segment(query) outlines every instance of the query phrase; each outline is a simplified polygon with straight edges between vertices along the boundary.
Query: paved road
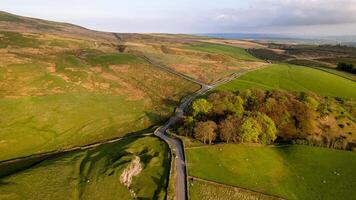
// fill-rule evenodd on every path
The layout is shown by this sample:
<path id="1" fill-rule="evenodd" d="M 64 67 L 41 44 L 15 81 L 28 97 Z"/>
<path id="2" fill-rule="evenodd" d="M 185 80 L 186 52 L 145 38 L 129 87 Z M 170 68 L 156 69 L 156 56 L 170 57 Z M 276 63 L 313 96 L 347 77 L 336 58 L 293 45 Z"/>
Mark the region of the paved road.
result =
<path id="1" fill-rule="evenodd" d="M 203 85 L 199 91 L 188 97 L 180 104 L 176 111 L 175 115 L 172 116 L 166 124 L 157 130 L 156 130 L 154 134 L 162 139 L 171 145 L 175 149 L 176 155 L 175 161 L 176 183 L 175 190 L 176 194 L 175 195 L 177 200 L 183 200 L 187 199 L 187 184 L 186 179 L 187 177 L 185 161 L 184 148 L 182 144 L 179 140 L 169 137 L 165 134 L 172 125 L 177 122 L 179 118 L 183 116 L 183 112 L 188 105 L 198 96 L 203 94 L 208 91 L 210 87 Z"/>
<path id="2" fill-rule="evenodd" d="M 210 90 L 220 85 L 231 81 L 237 78 L 242 74 L 247 72 L 251 70 L 235 73 L 227 77 L 216 82 L 212 85 L 208 85 L 186 75 L 176 71 L 173 69 L 156 62 L 152 60 L 146 56 L 142 55 L 138 55 L 152 65 L 157 67 L 168 72 L 176 75 L 182 78 L 190 81 L 200 85 L 201 89 L 189 96 L 185 98 L 181 103 L 176 110 L 175 114 L 160 128 L 153 133 L 171 145 L 175 149 L 176 155 L 175 166 L 176 178 L 175 195 L 177 200 L 186 200 L 188 192 L 187 187 L 187 176 L 185 159 L 184 148 L 182 143 L 178 140 L 167 136 L 166 133 L 169 128 L 174 124 L 182 117 L 187 106 L 189 106 L 195 98 L 204 94 Z"/>
<path id="3" fill-rule="evenodd" d="M 156 130 L 154 134 L 162 139 L 168 143 L 174 148 L 176 153 L 175 164 L 176 178 L 175 195 L 177 200 L 186 200 L 188 191 L 187 188 L 187 178 L 185 158 L 184 149 L 183 144 L 178 140 L 167 136 L 166 133 L 169 128 L 178 121 L 180 117 L 182 117 L 187 106 L 189 106 L 195 98 L 204 94 L 213 88 L 239 77 L 242 73 L 235 73 L 225 79 L 217 82 L 213 85 L 199 84 L 201 85 L 201 89 L 192 95 L 185 98 L 176 110 L 175 114 L 166 122 L 164 126 Z"/>
<path id="4" fill-rule="evenodd" d="M 177 71 L 160 63 L 156 62 L 152 60 L 148 57 L 144 55 L 140 54 L 135 54 L 145 60 L 152 65 L 170 73 L 174 74 L 184 79 L 195 83 L 200 85 L 201 89 L 189 96 L 183 99 L 181 103 L 176 110 L 175 114 L 161 127 L 154 132 L 154 134 L 162 139 L 169 144 L 174 148 L 176 153 L 175 164 L 176 179 L 175 184 L 175 196 L 177 200 L 184 200 L 188 199 L 187 180 L 187 176 L 185 159 L 184 148 L 182 143 L 178 140 L 174 138 L 168 137 L 166 134 L 167 130 L 174 124 L 182 117 L 187 106 L 189 106 L 195 98 L 204 94 L 211 89 L 216 87 L 220 85 L 231 81 L 237 78 L 242 74 L 247 72 L 251 70 L 235 73 L 226 78 L 220 80 L 216 82 L 212 85 L 208 85 L 202 82 Z M 114 34 L 118 40 L 120 45 L 124 43 L 123 39 L 121 38 L 119 34 Z"/>

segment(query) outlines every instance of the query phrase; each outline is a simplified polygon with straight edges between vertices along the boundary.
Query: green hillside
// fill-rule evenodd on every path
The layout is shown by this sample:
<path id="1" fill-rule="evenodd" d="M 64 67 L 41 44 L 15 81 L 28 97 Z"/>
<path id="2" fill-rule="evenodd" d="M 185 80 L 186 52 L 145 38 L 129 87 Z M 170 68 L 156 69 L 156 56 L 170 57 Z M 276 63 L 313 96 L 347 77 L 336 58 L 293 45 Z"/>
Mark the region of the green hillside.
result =
<path id="1" fill-rule="evenodd" d="M 352 81 L 336 75 L 319 70 L 307 67 L 283 64 L 275 64 L 268 67 L 248 73 L 233 81 L 217 88 L 217 90 L 238 90 L 252 88 L 258 88 L 270 90 L 271 89 L 279 89 L 295 91 L 307 91 L 314 92 L 320 95 L 329 96 L 351 98 L 356 98 L 356 83 Z"/>
<path id="2" fill-rule="evenodd" d="M 278 147 L 238 145 L 234 144 L 232 145 L 218 145 L 211 147 L 191 148 L 186 150 L 189 175 L 198 177 L 223 183 L 283 197 L 287 199 L 303 199 L 307 200 L 324 199 L 352 199 L 356 194 L 355 188 L 356 183 L 352 177 L 356 177 L 356 153 L 352 152 L 313 147 L 292 145 Z"/>
<path id="3" fill-rule="evenodd" d="M 137 138 L 127 139 L 111 144 L 103 145 L 90 150 L 85 150 L 68 153 L 48 159 L 27 169 L 6 177 L 0 179 L 0 199 L 14 200 L 18 199 L 39 200 L 55 199 L 60 200 L 75 199 L 113 199 L 114 196 L 124 200 L 129 199 L 134 199 L 133 192 L 137 198 L 146 199 L 164 199 L 169 166 L 169 151 L 168 147 L 164 142 L 152 137 L 145 137 L 143 138 Z M 134 176 L 130 185 L 130 191 L 121 181 L 121 176 L 123 172 L 137 155 L 140 160 L 141 170 L 138 175 Z"/>

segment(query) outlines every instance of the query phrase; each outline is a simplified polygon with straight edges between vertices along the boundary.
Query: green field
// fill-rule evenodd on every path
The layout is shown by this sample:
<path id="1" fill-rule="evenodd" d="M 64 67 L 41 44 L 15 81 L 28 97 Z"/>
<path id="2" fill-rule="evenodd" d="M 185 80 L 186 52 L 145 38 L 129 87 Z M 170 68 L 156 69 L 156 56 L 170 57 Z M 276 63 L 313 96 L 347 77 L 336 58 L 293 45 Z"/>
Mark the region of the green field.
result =
<path id="1" fill-rule="evenodd" d="M 134 156 L 139 156 L 141 165 L 143 165 L 142 170 L 137 176 L 134 176 L 130 187 L 137 195 L 138 199 L 164 199 L 166 188 L 170 159 L 170 155 L 168 147 L 164 142 L 154 137 L 144 137 L 140 138 L 125 139 L 115 143 L 103 145 L 89 150 L 85 150 L 68 153 L 48 159 L 27 169 L 6 177 L 0 179 L 0 199 L 7 199 L 9 200 L 22 199 L 36 200 L 59 199 L 103 199 L 133 199 L 129 191 L 120 181 L 120 177 L 123 171 L 131 162 Z"/>
<path id="2" fill-rule="evenodd" d="M 329 73 L 337 75 L 356 82 L 356 75 L 351 73 L 335 69 L 326 67 L 313 67 L 320 70 L 325 71 Z"/>
<path id="3" fill-rule="evenodd" d="M 76 145 L 81 145 L 88 144 L 107 139 L 122 136 L 130 132 L 142 130 L 155 123 L 146 117 L 146 113 L 150 112 L 150 108 L 145 108 L 145 101 L 125 101 L 124 97 L 85 93 L 64 94 L 39 97 L 30 97 L 18 99 L 0 99 L 0 119 L 2 119 L 0 127 L 0 136 L 1 140 L 0 147 L 0 160 L 6 159 L 59 149 L 69 148 Z M 156 123 L 160 120 L 158 117 Z"/>
<path id="4" fill-rule="evenodd" d="M 250 191 L 243 189 L 238 188 L 229 186 L 214 184 L 199 180 L 189 180 L 188 184 L 189 184 L 189 196 L 191 200 L 235 200 L 239 199 L 248 200 L 269 200 L 278 199 L 273 197 Z"/>
<path id="5" fill-rule="evenodd" d="M 300 66 L 281 64 L 275 64 L 266 68 L 254 71 L 244 75 L 237 79 L 217 88 L 217 90 L 238 90 L 252 88 L 258 88 L 270 90 L 271 89 L 281 89 L 295 91 L 309 91 L 314 92 L 320 95 L 350 98 L 356 98 L 356 83 L 352 81 L 336 75 L 316 69 Z"/>
<path id="6" fill-rule="evenodd" d="M 275 147 L 239 145 L 219 145 L 211 147 L 192 148 L 186 150 L 189 175 L 199 177 L 205 179 L 249 189 L 290 199 L 308 199 L 312 200 L 321 199 L 353 199 L 356 194 L 355 187 L 356 189 L 356 153 L 354 152 L 335 150 L 323 148 L 296 145 Z"/>
<path id="7" fill-rule="evenodd" d="M 212 53 L 218 53 L 231 56 L 232 57 L 238 60 L 253 61 L 261 61 L 255 57 L 247 52 L 246 50 L 242 48 L 225 45 L 215 44 L 211 44 L 205 43 L 203 44 L 197 45 L 193 45 L 188 48 L 190 48 L 194 50 L 202 51 Z"/>

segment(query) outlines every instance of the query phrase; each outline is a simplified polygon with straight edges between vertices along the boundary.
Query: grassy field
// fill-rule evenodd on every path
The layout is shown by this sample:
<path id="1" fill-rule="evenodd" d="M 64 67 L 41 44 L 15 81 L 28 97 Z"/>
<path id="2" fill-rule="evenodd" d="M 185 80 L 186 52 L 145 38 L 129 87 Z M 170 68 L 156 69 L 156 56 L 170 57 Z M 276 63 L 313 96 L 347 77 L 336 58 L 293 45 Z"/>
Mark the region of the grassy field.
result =
<path id="1" fill-rule="evenodd" d="M 40 33 L 0 32 L 0 160 L 4 160 L 32 154 L 69 148 L 74 146 L 83 145 L 121 136 L 144 129 L 161 122 L 173 113 L 181 98 L 199 89 L 197 85 L 154 67 L 138 57 L 129 53 L 118 53 L 114 44 L 109 44 L 104 41 L 84 38 L 74 38 L 63 34 L 62 36 Z"/>
<path id="2" fill-rule="evenodd" d="M 235 200 L 239 199 L 248 200 L 270 200 L 279 199 L 273 197 L 250 191 L 234 187 L 218 184 L 211 183 L 195 179 L 193 180 L 189 180 L 189 191 L 190 199 L 195 200 Z"/>
<path id="3" fill-rule="evenodd" d="M 169 167 L 169 150 L 167 145 L 162 141 L 154 137 L 145 137 L 139 138 L 125 139 L 115 143 L 100 146 L 93 149 L 79 151 L 68 153 L 46 160 L 27 169 L 6 177 L 0 179 L 0 199 L 31 199 L 35 200 L 48 199 L 118 199 L 133 199 L 128 188 L 120 182 L 120 177 L 123 171 L 131 162 L 134 156 L 139 156 L 140 162 L 143 166 L 141 172 L 133 178 L 130 188 L 134 191 L 139 199 L 164 199 L 165 194 Z"/>
<path id="4" fill-rule="evenodd" d="M 31 97 L 16 99 L 0 99 L 0 115 L 1 123 L 0 128 L 1 148 L 0 160 L 6 159 L 59 149 L 63 149 L 78 145 L 88 144 L 115 137 L 123 136 L 128 133 L 146 128 L 155 123 L 159 122 L 159 118 L 150 120 L 146 114 L 150 112 L 149 108 L 145 106 L 145 101 L 125 101 L 124 97 L 86 93 L 82 93 L 63 94 L 39 97 Z"/>
<path id="5" fill-rule="evenodd" d="M 356 186 L 356 156 L 355 152 L 344 151 L 313 147 L 305 146 L 287 146 L 275 147 L 259 146 L 237 145 L 215 145 L 217 146 L 187 149 L 186 152 L 188 164 L 189 175 L 219 182 L 269 194 L 280 196 L 289 199 L 309 199 L 313 200 L 320 199 L 352 199 L 356 194 L 355 188 Z"/>
<path id="6" fill-rule="evenodd" d="M 241 48 L 218 44 L 211 44 L 195 41 L 186 42 L 187 37 L 173 37 L 152 36 L 150 37 L 146 36 L 129 37 L 125 38 L 128 52 L 139 52 L 145 55 L 151 59 L 174 69 L 175 70 L 188 75 L 194 78 L 207 83 L 212 83 L 235 72 L 251 68 L 259 67 L 265 64 L 265 63 L 249 54 L 247 51 Z"/>
<path id="7" fill-rule="evenodd" d="M 254 71 L 244 75 L 233 81 L 217 88 L 217 90 L 236 90 L 252 88 L 271 89 L 281 89 L 295 91 L 310 91 L 321 95 L 351 98 L 356 98 L 356 83 L 352 81 L 336 75 L 316 69 L 300 66 L 281 64 L 275 64 L 266 68 Z"/>
<path id="8" fill-rule="evenodd" d="M 334 74 L 356 82 L 356 75 L 350 73 L 335 69 L 331 68 L 323 67 L 314 67 L 314 68 Z"/>
<path id="9" fill-rule="evenodd" d="M 260 61 L 260 60 L 253 56 L 244 49 L 242 48 L 232 46 L 217 44 L 213 44 L 203 43 L 205 44 L 195 45 L 194 45 L 189 48 L 196 50 L 203 51 L 211 53 L 218 53 L 231 56 L 232 57 L 238 60 L 251 61 Z"/>

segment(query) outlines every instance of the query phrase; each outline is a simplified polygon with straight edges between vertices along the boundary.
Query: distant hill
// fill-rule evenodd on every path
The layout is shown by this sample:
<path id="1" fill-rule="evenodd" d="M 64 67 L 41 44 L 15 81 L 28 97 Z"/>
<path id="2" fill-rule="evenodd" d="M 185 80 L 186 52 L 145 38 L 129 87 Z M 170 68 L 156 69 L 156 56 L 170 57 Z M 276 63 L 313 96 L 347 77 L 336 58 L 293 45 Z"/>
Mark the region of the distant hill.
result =
<path id="1" fill-rule="evenodd" d="M 115 39 L 111 33 L 101 32 L 92 30 L 79 26 L 67 23 L 49 21 L 45 20 L 26 17 L 16 15 L 1 11 L 0 12 L 0 31 L 13 31 L 17 32 L 38 33 L 43 33 L 60 34 L 61 36 L 66 35 L 72 36 L 103 39 L 107 40 L 111 40 L 115 41 Z"/>

